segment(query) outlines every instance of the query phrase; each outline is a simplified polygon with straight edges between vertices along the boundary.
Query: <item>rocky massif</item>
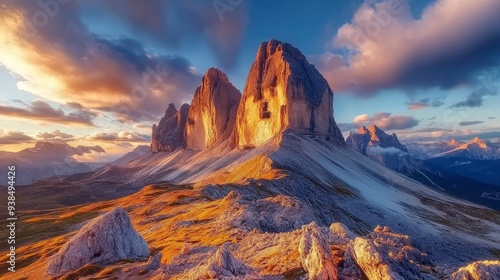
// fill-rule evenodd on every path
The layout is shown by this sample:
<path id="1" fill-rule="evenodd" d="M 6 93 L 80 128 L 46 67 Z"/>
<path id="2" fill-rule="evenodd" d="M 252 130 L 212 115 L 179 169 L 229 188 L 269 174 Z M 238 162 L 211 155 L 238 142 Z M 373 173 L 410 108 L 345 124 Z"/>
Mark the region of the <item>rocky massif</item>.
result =
<path id="1" fill-rule="evenodd" d="M 184 142 L 184 133 L 190 106 L 187 104 L 182 105 L 182 106 L 178 112 L 174 104 L 169 104 L 164 116 L 160 121 L 158 125 L 153 125 L 152 130 L 152 139 L 151 148 L 152 152 L 170 152 L 182 146 Z"/>
<path id="2" fill-rule="evenodd" d="M 203 77 L 201 86 L 197 89 L 191 104 L 186 123 L 182 109 L 180 116 L 175 114 L 174 105 L 170 104 L 165 115 L 158 126 L 153 126 L 152 152 L 171 151 L 181 146 L 194 150 L 210 148 L 216 143 L 227 140 L 231 135 L 230 146 L 244 149 L 257 147 L 273 137 L 288 129 L 292 129 L 298 132 L 319 135 L 338 145 L 345 145 L 344 139 L 333 118 L 333 93 L 326 80 L 313 65 L 309 63 L 303 54 L 291 45 L 274 40 L 261 44 L 254 62 L 249 72 L 243 95 L 232 85 L 225 74 L 214 68 L 209 69 Z"/>
<path id="3" fill-rule="evenodd" d="M 240 92 L 230 83 L 226 75 L 218 69 L 212 68 L 207 71 L 202 80 L 202 85 L 197 89 L 192 101 L 185 130 L 185 147 L 193 149 L 203 149 L 211 147 L 218 141 L 222 141 L 228 139 L 233 129 L 236 113 L 241 96 Z"/>
<path id="4" fill-rule="evenodd" d="M 251 68 L 238 110 L 236 125 L 234 132 L 234 143 L 240 148 L 257 147 L 285 129 L 290 128 L 303 132 L 320 134 L 324 135 L 334 143 L 343 144 L 344 140 L 333 118 L 333 93 L 326 80 L 313 65 L 309 64 L 304 55 L 291 45 L 274 40 L 262 44 L 259 48 L 256 59 Z"/>
<path id="5" fill-rule="evenodd" d="M 351 132 L 349 136 L 346 138 L 346 142 L 349 147 L 389 168 L 402 173 L 407 173 L 412 169 L 410 155 L 407 148 L 402 144 L 399 141 L 396 134 L 389 135 L 374 124 L 373 124 L 367 128 L 364 126 L 360 128 L 357 132 Z"/>

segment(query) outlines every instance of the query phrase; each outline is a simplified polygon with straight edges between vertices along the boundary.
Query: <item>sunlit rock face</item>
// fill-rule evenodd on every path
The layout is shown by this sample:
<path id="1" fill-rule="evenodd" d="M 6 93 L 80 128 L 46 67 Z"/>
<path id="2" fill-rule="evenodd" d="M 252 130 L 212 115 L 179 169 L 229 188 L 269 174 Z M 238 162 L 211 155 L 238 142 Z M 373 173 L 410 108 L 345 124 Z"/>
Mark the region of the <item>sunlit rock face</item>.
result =
<path id="1" fill-rule="evenodd" d="M 201 86 L 196 91 L 189 111 L 185 133 L 186 148 L 197 149 L 203 149 L 211 147 L 219 141 L 228 139 L 231 134 L 233 128 L 239 101 L 241 97 L 241 93 L 230 83 L 226 74 L 215 68 L 210 68 L 203 77 Z"/>
<path id="2" fill-rule="evenodd" d="M 331 250 L 330 250 L 328 241 L 331 234 L 323 232 L 314 222 L 310 224 L 303 226 L 301 239 L 299 245 L 299 251 L 303 269 L 308 272 L 309 279 L 317 279 L 334 280 L 338 279 L 337 272 L 337 268 L 334 262 Z"/>
<path id="3" fill-rule="evenodd" d="M 152 139 L 151 148 L 152 152 L 169 152 L 174 150 L 183 145 L 184 137 L 184 132 L 186 125 L 187 117 L 190 106 L 187 104 L 182 105 L 181 109 L 178 112 L 174 104 L 169 104 L 164 116 L 160 121 L 158 125 L 153 125 L 152 130 Z"/>
<path id="4" fill-rule="evenodd" d="M 270 41 L 260 45 L 256 59 L 250 70 L 242 98 L 238 110 L 233 141 L 235 145 L 243 149 L 257 146 L 288 128 L 304 132 L 321 134 L 339 144 L 343 144 L 344 140 L 333 118 L 333 93 L 325 79 L 313 65 L 309 64 L 304 55 L 291 45 L 274 40 Z"/>
<path id="5" fill-rule="evenodd" d="M 474 262 L 464 267 L 459 268 L 456 272 L 452 274 L 451 279 L 454 280 L 470 280 L 468 279 L 474 280 L 478 279 L 479 280 L 489 280 L 500 279 L 500 261 L 496 260 L 492 260 L 488 261 L 480 261 Z"/>
<path id="6" fill-rule="evenodd" d="M 388 227 L 377 226 L 372 233 L 364 237 L 356 237 L 348 246 L 348 253 L 354 260 L 361 269 L 368 279 L 385 279 L 389 280 L 396 279 L 437 279 L 430 274 L 431 270 L 430 264 L 425 253 L 414 247 L 409 236 L 392 232 Z"/>

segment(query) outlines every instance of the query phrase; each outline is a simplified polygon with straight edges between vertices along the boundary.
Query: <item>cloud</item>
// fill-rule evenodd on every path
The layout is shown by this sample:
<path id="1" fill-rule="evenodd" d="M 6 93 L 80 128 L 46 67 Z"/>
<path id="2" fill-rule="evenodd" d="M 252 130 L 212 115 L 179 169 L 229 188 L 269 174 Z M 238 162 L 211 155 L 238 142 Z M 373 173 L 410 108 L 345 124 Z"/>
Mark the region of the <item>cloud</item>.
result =
<path id="1" fill-rule="evenodd" d="M 37 133 L 37 138 L 42 139 L 67 139 L 71 139 L 74 137 L 73 135 L 62 132 L 60 130 L 56 130 L 52 132 Z"/>
<path id="2" fill-rule="evenodd" d="M 56 109 L 46 102 L 40 99 L 36 99 L 29 104 L 24 108 L 15 107 L 4 105 L 0 105 L 0 116 L 4 116 L 31 120 L 39 122 L 43 122 L 65 124 L 92 126 L 94 125 L 92 121 L 96 116 L 96 114 L 84 109 L 74 111 L 66 114 L 62 109 Z"/>
<path id="3" fill-rule="evenodd" d="M 6 133 L 2 130 L 0 134 L 0 145 L 19 144 L 30 143 L 34 141 L 34 139 L 23 132 L 17 131 L 10 131 L 6 132 Z"/>
<path id="4" fill-rule="evenodd" d="M 447 129 L 443 129 L 438 127 L 431 130 L 427 131 L 427 129 L 405 130 L 407 131 L 398 132 L 398 138 L 404 142 L 415 141 L 440 141 L 445 140 L 454 139 L 462 141 L 467 141 L 473 139 L 474 137 L 478 137 L 481 139 L 494 139 L 500 137 L 500 131 L 491 129 L 485 130 L 456 129 L 455 130 Z"/>
<path id="5" fill-rule="evenodd" d="M 247 15 L 247 1 L 230 1 L 224 0 L 210 1 L 202 0 L 178 1 L 150 0 L 146 1 L 126 0 L 114 0 L 102 1 L 93 0 L 89 1 L 81 1 L 82 5 L 97 8 L 121 20 L 135 36 L 155 42 L 162 47 L 177 48 L 185 44 L 206 44 L 212 51 L 218 60 L 220 66 L 231 69 L 236 65 L 239 52 L 248 20 Z"/>
<path id="6" fill-rule="evenodd" d="M 375 115 L 371 116 L 367 114 L 360 115 L 354 118 L 353 123 L 356 126 L 365 126 L 369 125 L 373 123 L 379 127 L 384 130 L 401 130 L 411 128 L 417 126 L 420 122 L 411 116 L 401 115 L 394 115 L 390 113 L 382 112 L 373 114 Z"/>
<path id="7" fill-rule="evenodd" d="M 150 137 L 149 135 L 141 134 L 134 132 L 120 131 L 122 132 L 101 132 L 95 133 L 87 137 L 91 140 L 110 141 L 116 141 L 139 142 L 150 142 Z"/>
<path id="8" fill-rule="evenodd" d="M 432 100 L 429 98 L 424 98 L 424 99 L 412 101 L 407 103 L 409 111 L 410 110 L 416 110 L 425 109 L 431 107 L 435 108 L 444 105 L 444 103 L 442 100 L 436 99 Z"/>
<path id="9" fill-rule="evenodd" d="M 466 107 L 469 108 L 480 107 L 482 106 L 484 101 L 484 97 L 487 96 L 496 95 L 496 92 L 488 91 L 487 90 L 481 91 L 478 90 L 471 93 L 466 99 L 466 100 L 451 105 L 451 108 L 462 108 Z"/>
<path id="10" fill-rule="evenodd" d="M 420 17 L 413 19 L 407 0 L 385 0 L 381 2 L 360 5 L 351 22 L 340 28 L 332 41 L 333 48 L 327 53 L 312 58 L 320 70 L 329 81 L 335 91 L 351 91 L 360 97 L 368 97 L 382 90 L 393 88 L 418 89 L 436 87 L 446 89 L 468 84 L 475 84 L 480 72 L 491 67 L 496 67 L 500 61 L 500 1 L 494 0 L 461 1 L 457 0 L 438 0 L 426 8 Z"/>
<path id="11" fill-rule="evenodd" d="M 134 145 L 128 142 L 119 142 L 115 144 L 118 145 L 116 146 L 127 148 L 134 147 Z"/>
<path id="12" fill-rule="evenodd" d="M 49 17 L 42 28 L 35 27 L 37 18 L 33 16 L 42 10 L 37 1 L 8 1 L 0 10 L 0 63 L 16 76 L 20 78 L 18 88 L 62 104 L 98 110 L 112 113 L 123 122 L 133 122 L 156 119 L 164 110 L 168 103 L 180 104 L 190 99 L 201 78 L 188 60 L 182 57 L 161 55 L 147 51 L 138 40 L 128 38 L 110 39 L 92 33 L 80 19 L 82 12 L 81 1 L 71 1 L 64 5 L 59 5 L 59 11 L 55 16 Z"/>
<path id="13" fill-rule="evenodd" d="M 104 149 L 102 147 L 95 145 L 97 146 L 86 146 L 78 145 L 75 149 L 76 155 L 80 155 L 80 156 L 85 154 L 100 153 L 106 153 Z"/>
<path id="14" fill-rule="evenodd" d="M 497 118 L 495 117 L 489 117 L 488 119 L 490 120 L 495 119 Z"/>
<path id="15" fill-rule="evenodd" d="M 484 123 L 484 121 L 464 121 L 457 123 L 461 126 L 467 126 L 479 124 Z"/>

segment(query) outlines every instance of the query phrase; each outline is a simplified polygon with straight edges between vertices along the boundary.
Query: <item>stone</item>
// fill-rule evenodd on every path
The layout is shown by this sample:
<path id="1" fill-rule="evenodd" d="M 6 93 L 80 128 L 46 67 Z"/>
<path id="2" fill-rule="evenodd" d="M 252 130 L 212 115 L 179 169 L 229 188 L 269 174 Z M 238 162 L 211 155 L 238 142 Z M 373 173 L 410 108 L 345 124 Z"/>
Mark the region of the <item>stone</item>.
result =
<path id="1" fill-rule="evenodd" d="M 426 255 L 413 246 L 409 236 L 392 232 L 388 227 L 377 226 L 372 233 L 365 237 L 356 237 L 353 241 L 349 243 L 348 252 L 367 277 L 369 279 L 405 280 L 416 279 L 437 279 L 430 274 L 421 273 L 429 270 L 429 263 Z"/>
<path id="2" fill-rule="evenodd" d="M 260 279 L 255 271 L 233 256 L 227 244 L 224 244 L 219 247 L 215 253 L 208 261 L 207 265 L 203 266 L 199 266 L 190 271 L 186 277 L 186 279 L 219 279 L 223 280 L 238 279 Z"/>
<path id="3" fill-rule="evenodd" d="M 126 259 L 146 259 L 149 255 L 148 243 L 137 233 L 133 227 L 129 216 L 122 208 L 118 207 L 113 210 L 97 217 L 89 222 L 74 236 L 65 244 L 61 248 L 57 253 L 50 258 L 47 269 L 49 274 L 56 275 L 69 271 L 73 271 L 90 263 L 95 264 L 107 264 Z"/>
<path id="4" fill-rule="evenodd" d="M 256 59 L 250 70 L 237 114 L 235 127 L 232 138 L 233 145 L 243 149 L 256 147 L 287 129 L 291 129 L 304 133 L 310 133 L 324 135 L 326 139 L 330 140 L 337 144 L 341 145 L 345 143 L 342 135 L 334 120 L 333 113 L 333 99 L 334 95 L 326 80 L 314 66 L 310 64 L 299 50 L 292 46 L 275 40 L 260 44 Z"/>
<path id="5" fill-rule="evenodd" d="M 330 228 L 331 232 L 330 236 L 329 241 L 330 244 L 341 245 L 346 245 L 348 242 L 356 237 L 356 235 L 349 230 L 344 224 L 338 222 L 336 223 L 331 224 Z"/>
<path id="6" fill-rule="evenodd" d="M 456 272 L 451 275 L 451 280 L 493 280 L 500 279 L 500 260 L 486 260 L 484 261 L 480 261 L 474 262 L 466 266 L 459 268 Z"/>
<path id="7" fill-rule="evenodd" d="M 175 105 L 171 103 L 168 107 L 163 118 L 160 121 L 158 125 L 153 125 L 152 130 L 152 136 L 151 151 L 155 153 L 158 152 L 171 152 L 178 148 L 183 146 L 184 140 L 184 133 L 190 106 L 187 104 L 182 105 L 178 112 Z"/>
<path id="8" fill-rule="evenodd" d="M 327 280 L 335 280 L 338 278 L 337 273 L 337 268 L 335 263 L 328 243 L 329 235 L 327 234 L 317 226 L 314 221 L 310 224 L 302 227 L 302 234 L 299 245 L 299 250 L 302 266 L 307 273 L 308 271 L 308 279 Z"/>
<path id="9" fill-rule="evenodd" d="M 203 77 L 201 86 L 197 89 L 191 104 L 188 115 L 185 133 L 185 147 L 192 149 L 203 149 L 212 147 L 217 143 L 225 140 L 229 138 L 234 127 L 234 122 L 236 118 L 236 113 L 241 96 L 241 93 L 230 82 L 227 76 L 221 71 L 215 68 L 210 68 Z"/>

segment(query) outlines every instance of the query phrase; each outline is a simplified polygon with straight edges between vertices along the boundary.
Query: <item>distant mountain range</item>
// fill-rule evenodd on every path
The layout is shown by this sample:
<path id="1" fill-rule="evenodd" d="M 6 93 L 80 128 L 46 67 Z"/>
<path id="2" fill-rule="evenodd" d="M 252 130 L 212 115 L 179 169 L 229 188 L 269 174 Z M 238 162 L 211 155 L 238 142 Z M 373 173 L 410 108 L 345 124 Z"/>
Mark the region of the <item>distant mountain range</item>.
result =
<path id="1" fill-rule="evenodd" d="M 482 140 L 476 137 L 468 142 L 463 142 L 453 139 L 449 141 L 429 142 L 411 142 L 406 144 L 406 146 L 413 157 L 421 159 L 438 158 L 442 157 L 453 158 L 464 158 L 476 160 L 495 160 L 500 159 L 500 142 L 493 142 L 486 140 Z"/>
<path id="2" fill-rule="evenodd" d="M 468 142 L 461 142 L 457 140 L 419 143 L 415 142 L 402 145 L 395 134 L 389 135 L 373 124 L 370 128 L 362 127 L 356 132 L 351 132 L 346 141 L 350 147 L 371 159 L 389 168 L 421 182 L 433 188 L 470 201 L 500 210 L 500 159 L 500 144 L 482 140 L 477 137 Z"/>
<path id="3" fill-rule="evenodd" d="M 104 149 L 99 146 L 81 146 L 73 147 L 64 142 L 37 142 L 33 148 L 28 148 L 18 152 L 10 152 L 0 151 L 0 165 L 5 169 L 11 165 L 15 165 L 17 170 L 16 185 L 24 185 L 29 184 L 39 179 L 57 176 L 62 176 L 91 171 L 103 165 L 102 163 L 81 163 L 71 157 L 74 156 L 81 156 L 85 154 L 96 153 L 105 153 Z M 0 173 L 0 180 L 7 183 L 7 172 Z"/>

